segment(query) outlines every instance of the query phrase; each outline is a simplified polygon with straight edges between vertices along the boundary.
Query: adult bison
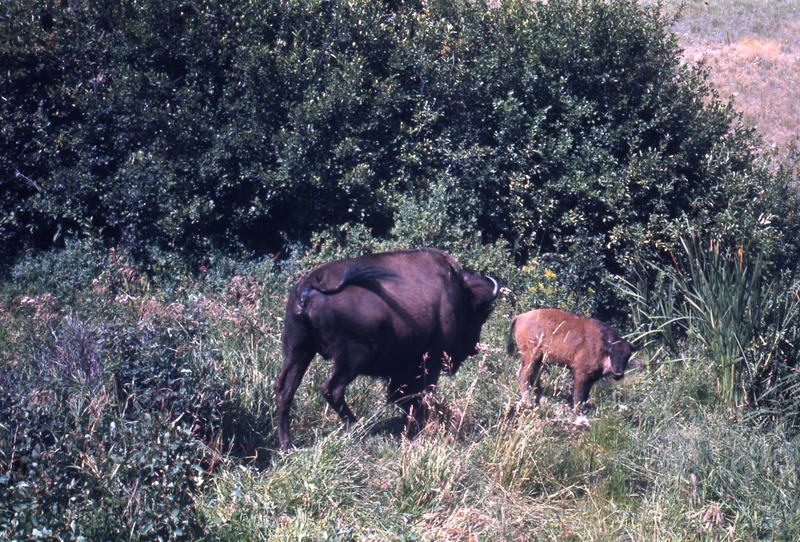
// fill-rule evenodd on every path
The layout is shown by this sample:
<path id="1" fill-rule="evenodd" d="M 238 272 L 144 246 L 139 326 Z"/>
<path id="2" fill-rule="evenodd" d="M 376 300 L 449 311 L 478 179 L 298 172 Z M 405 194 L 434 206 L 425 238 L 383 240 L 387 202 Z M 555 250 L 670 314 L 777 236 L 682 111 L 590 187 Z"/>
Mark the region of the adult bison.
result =
<path id="1" fill-rule="evenodd" d="M 387 378 L 387 401 L 398 403 L 419 424 L 424 416 L 421 392 L 437 383 L 440 373 L 453 374 L 467 357 L 475 354 L 482 326 L 490 314 L 499 290 L 498 282 L 491 278 L 484 278 L 461 269 L 455 258 L 438 250 L 426 248 L 419 250 L 400 250 L 329 262 L 317 268 L 299 281 L 289 294 L 282 338 L 284 365 L 274 384 L 277 405 L 278 433 L 281 449 L 290 448 L 290 410 L 294 395 L 315 354 L 333 360 L 333 369 L 321 387 L 322 394 L 345 423 L 356 422 L 356 417 L 345 401 L 345 387 L 359 375 Z"/>
<path id="2" fill-rule="evenodd" d="M 536 400 L 541 392 L 538 382 L 543 362 L 566 367 L 571 370 L 574 379 L 573 402 L 574 408 L 587 400 L 592 385 L 601 378 L 611 376 L 616 380 L 622 379 L 627 364 L 633 353 L 641 350 L 642 346 L 632 344 L 621 338 L 616 329 L 598 320 L 557 309 L 538 309 L 517 316 L 511 321 L 507 350 L 508 355 L 513 355 L 515 340 L 522 357 L 517 376 L 523 403 L 528 403 L 530 387 L 534 386 Z"/>

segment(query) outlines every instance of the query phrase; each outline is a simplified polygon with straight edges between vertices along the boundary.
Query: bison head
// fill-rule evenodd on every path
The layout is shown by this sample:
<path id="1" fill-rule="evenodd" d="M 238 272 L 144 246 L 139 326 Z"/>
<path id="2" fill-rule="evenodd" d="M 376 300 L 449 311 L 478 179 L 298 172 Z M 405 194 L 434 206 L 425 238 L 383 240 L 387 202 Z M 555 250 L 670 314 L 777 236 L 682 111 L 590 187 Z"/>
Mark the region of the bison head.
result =
<path id="1" fill-rule="evenodd" d="M 471 300 L 473 313 L 481 320 L 481 325 L 487 320 L 494 308 L 493 304 L 499 293 L 499 285 L 497 281 L 491 277 L 482 277 L 462 270 L 462 282 L 468 296 Z"/>
<path id="2" fill-rule="evenodd" d="M 458 350 L 451 353 L 450 366 L 446 372 L 452 374 L 457 371 L 464 359 L 477 353 L 477 345 L 480 339 L 480 333 L 483 325 L 491 314 L 494 308 L 494 302 L 499 293 L 499 285 L 496 280 L 490 277 L 484 277 L 462 270 L 461 275 L 465 305 L 462 313 L 457 317 L 462 318 L 461 337 L 457 346 Z"/>
<path id="3" fill-rule="evenodd" d="M 630 359 L 634 353 L 642 350 L 642 345 L 633 344 L 623 339 L 619 339 L 607 344 L 608 352 L 608 359 L 610 363 L 610 367 L 606 367 L 604 373 L 609 374 L 617 381 L 623 378 L 625 370 Z"/>

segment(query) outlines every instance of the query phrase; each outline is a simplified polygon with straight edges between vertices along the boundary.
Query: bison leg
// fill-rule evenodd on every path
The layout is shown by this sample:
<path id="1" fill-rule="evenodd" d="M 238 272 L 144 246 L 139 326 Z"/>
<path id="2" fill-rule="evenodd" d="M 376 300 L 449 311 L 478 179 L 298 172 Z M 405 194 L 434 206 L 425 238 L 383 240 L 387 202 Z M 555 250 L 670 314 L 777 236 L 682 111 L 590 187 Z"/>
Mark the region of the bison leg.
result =
<path id="1" fill-rule="evenodd" d="M 589 397 L 589 393 L 593 383 L 591 379 L 583 375 L 575 374 L 574 377 L 573 404 L 573 409 L 578 409 L 580 405 L 586 402 Z"/>
<path id="2" fill-rule="evenodd" d="M 274 388 L 277 406 L 278 432 L 280 448 L 285 451 L 291 446 L 290 427 L 290 411 L 294 396 L 315 354 L 314 351 L 303 351 L 292 348 L 285 356 L 285 363 L 274 384 Z"/>
<path id="3" fill-rule="evenodd" d="M 517 378 L 520 390 L 521 398 L 521 404 L 527 407 L 530 403 L 530 388 L 534 387 L 535 402 L 538 403 L 540 392 L 539 379 L 543 363 L 544 354 L 542 350 L 538 348 L 534 348 L 522 353 L 520 366 L 517 372 Z"/>
<path id="4" fill-rule="evenodd" d="M 328 377 L 321 387 L 322 393 L 330 405 L 347 426 L 356 422 L 357 418 L 345 401 L 345 389 L 354 379 L 356 375 L 352 374 L 344 368 L 336 364 Z"/>
<path id="5" fill-rule="evenodd" d="M 421 376 L 407 380 L 390 379 L 387 389 L 387 401 L 395 404 L 405 413 L 405 431 L 409 438 L 413 438 L 419 431 L 422 427 L 427 417 L 427 410 L 423 395 L 427 385 L 435 386 L 435 383 L 425 382 L 423 378 Z"/>

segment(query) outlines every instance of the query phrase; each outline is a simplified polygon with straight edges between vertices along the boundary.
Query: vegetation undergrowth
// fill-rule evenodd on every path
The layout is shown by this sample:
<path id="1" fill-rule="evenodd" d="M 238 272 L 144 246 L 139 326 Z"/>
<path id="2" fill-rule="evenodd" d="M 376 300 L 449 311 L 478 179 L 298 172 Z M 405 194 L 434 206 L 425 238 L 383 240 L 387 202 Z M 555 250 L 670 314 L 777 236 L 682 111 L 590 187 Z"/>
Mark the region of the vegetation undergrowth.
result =
<path id="1" fill-rule="evenodd" d="M 411 442 L 395 429 L 398 411 L 385 403 L 380 382 L 361 377 L 347 390 L 353 407 L 363 419 L 346 432 L 318 391 L 329 365 L 316 359 L 298 393 L 293 416 L 298 449 L 278 454 L 272 420 L 272 382 L 281 364 L 279 334 L 286 288 L 336 244 L 321 243 L 318 250 L 298 253 L 289 265 L 224 261 L 201 277 L 161 284 L 137 273 L 121 251 L 102 251 L 89 240 L 19 265 L 48 268 L 48 273 L 29 272 L 32 281 L 6 284 L 2 305 L 2 451 L 0 533 L 7 539 L 55 536 L 68 541 L 83 538 L 266 540 L 518 540 L 641 539 L 655 532 L 660 539 L 767 540 L 800 535 L 800 441 L 790 410 L 748 405 L 744 410 L 726 408 L 719 374 L 703 340 L 677 333 L 677 357 L 654 339 L 623 381 L 598 383 L 587 411 L 573 412 L 569 404 L 569 374 L 555 369 L 543 375 L 544 399 L 535 409 L 520 408 L 514 375 L 518 362 L 502 352 L 510 320 L 514 313 L 542 303 L 582 311 L 550 270 L 516 268 L 501 249 L 484 254 L 505 288 L 484 330 L 480 352 L 451 378 L 443 378 L 431 401 L 431 423 Z M 49 292 L 46 277 L 82 263 L 92 250 L 96 257 L 95 274 L 62 294 L 70 306 Z M 647 325 L 630 326 L 635 336 L 646 335 Z M 346 252 L 356 245 L 339 245 Z"/>
<path id="2" fill-rule="evenodd" d="M 797 356 L 799 202 L 795 164 L 771 164 L 759 151 L 759 137 L 737 124 L 737 113 L 708 87 L 703 69 L 685 65 L 664 14 L 631 0 L 367 2 L 231 2 L 49 3 L 14 0 L 0 4 L 1 107 L 0 276 L 0 538 L 11 540 L 779 540 L 800 538 L 800 380 Z M 320 263 L 376 251 L 424 246 L 446 250 L 472 271 L 493 276 L 503 285 L 475 356 L 427 397 L 432 417 L 415 440 L 406 439 L 378 380 L 360 377 L 348 389 L 348 401 L 361 420 L 347 431 L 318 391 L 331 364 L 316 358 L 297 393 L 292 416 L 295 450 L 277 451 L 272 383 L 281 367 L 281 334 L 287 289 Z M 613 320 L 627 338 L 647 342 L 621 382 L 598 382 L 584 411 L 569 407 L 569 371 L 549 368 L 541 377 L 545 396 L 535 409 L 518 406 L 517 361 L 503 353 L 512 316 L 537 307 L 557 307 Z"/>
<path id="3" fill-rule="evenodd" d="M 684 250 L 672 266 L 660 267 L 656 264 L 646 264 L 636 272 L 634 282 L 623 281 L 622 288 L 632 301 L 632 313 L 639 327 L 656 336 L 675 356 L 679 355 L 681 348 L 677 336 L 686 337 L 700 348 L 697 352 L 714 367 L 714 376 L 721 402 L 728 407 L 756 406 L 764 412 L 780 413 L 782 420 L 797 422 L 798 411 L 795 402 L 798 385 L 796 345 L 800 336 L 798 284 L 794 271 L 768 268 L 763 247 L 754 247 L 747 243 L 734 248 L 721 246 L 718 241 L 699 239 L 694 231 L 683 242 Z"/>

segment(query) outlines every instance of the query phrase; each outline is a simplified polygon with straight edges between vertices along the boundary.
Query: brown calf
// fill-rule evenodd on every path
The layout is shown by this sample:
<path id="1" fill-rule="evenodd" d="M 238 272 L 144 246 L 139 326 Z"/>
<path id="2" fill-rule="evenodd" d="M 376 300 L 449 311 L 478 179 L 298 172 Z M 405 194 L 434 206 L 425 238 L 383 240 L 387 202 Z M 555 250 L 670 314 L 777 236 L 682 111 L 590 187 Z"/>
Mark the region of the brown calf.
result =
<path id="1" fill-rule="evenodd" d="M 529 403 L 530 386 L 534 386 L 536 402 L 542 392 L 538 382 L 543 362 L 566 367 L 571 370 L 574 380 L 573 403 L 575 407 L 587 400 L 592 384 L 606 376 L 611 376 L 616 380 L 622 379 L 627 364 L 633 353 L 641 350 L 642 346 L 632 344 L 621 338 L 616 329 L 600 321 L 557 309 L 538 309 L 516 316 L 511 323 L 507 351 L 510 356 L 514 353 L 514 338 L 521 355 L 521 362 L 517 375 L 523 404 Z"/>

